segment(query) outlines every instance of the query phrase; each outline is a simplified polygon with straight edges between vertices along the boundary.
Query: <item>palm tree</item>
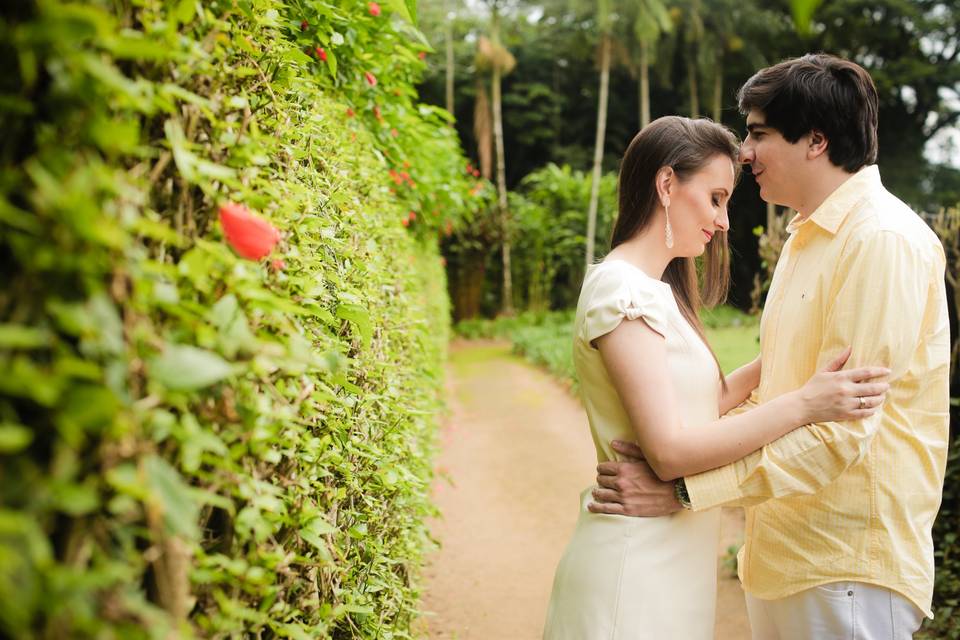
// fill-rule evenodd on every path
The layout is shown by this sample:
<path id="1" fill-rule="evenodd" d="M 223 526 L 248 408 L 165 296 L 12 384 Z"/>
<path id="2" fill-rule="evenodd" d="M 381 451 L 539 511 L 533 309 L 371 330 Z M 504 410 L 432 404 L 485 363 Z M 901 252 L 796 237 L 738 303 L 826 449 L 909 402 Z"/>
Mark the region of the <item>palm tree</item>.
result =
<path id="1" fill-rule="evenodd" d="M 594 261 L 594 244 L 596 229 L 596 220 L 599 196 L 606 123 L 609 88 L 609 74 L 611 62 L 612 36 L 612 28 L 613 22 L 610 10 L 609 0 L 597 0 L 597 21 L 600 31 L 600 83 L 591 190 L 588 212 L 588 226 L 587 230 L 585 263 L 588 267 Z"/>
<path id="2" fill-rule="evenodd" d="M 445 52 L 446 56 L 445 65 L 446 69 L 445 80 L 445 86 L 446 108 L 449 113 L 454 114 L 454 58 L 453 35 L 453 26 L 455 14 L 449 6 L 450 0 L 443 0 L 442 10 L 445 27 Z"/>
<path id="3" fill-rule="evenodd" d="M 627 37 L 628 42 L 632 43 L 636 60 L 635 70 L 639 79 L 638 86 L 639 120 L 641 129 L 650 123 L 649 68 L 655 55 L 657 42 L 662 35 L 671 32 L 674 27 L 664 0 L 632 0 L 628 6 L 628 22 L 631 33 Z"/>
<path id="4" fill-rule="evenodd" d="M 676 44 L 680 46 L 686 72 L 689 97 L 689 114 L 693 119 L 700 115 L 699 89 L 699 75 L 698 71 L 702 49 L 701 44 L 705 37 L 705 31 L 703 19 L 703 10 L 701 0 L 678 0 L 670 10 L 670 14 L 676 31 L 675 36 Z"/>
<path id="5" fill-rule="evenodd" d="M 500 16 L 506 0 L 485 0 L 491 12 L 490 40 L 481 39 L 478 57 L 478 66 L 484 62 L 488 63 L 491 73 L 491 95 L 496 165 L 496 179 L 498 195 L 498 210 L 502 235 L 502 263 L 503 271 L 502 312 L 509 315 L 513 313 L 513 301 L 511 267 L 511 243 L 509 229 L 509 213 L 506 188 L 502 112 L 501 78 L 510 73 L 516 65 L 516 59 L 500 44 Z"/>

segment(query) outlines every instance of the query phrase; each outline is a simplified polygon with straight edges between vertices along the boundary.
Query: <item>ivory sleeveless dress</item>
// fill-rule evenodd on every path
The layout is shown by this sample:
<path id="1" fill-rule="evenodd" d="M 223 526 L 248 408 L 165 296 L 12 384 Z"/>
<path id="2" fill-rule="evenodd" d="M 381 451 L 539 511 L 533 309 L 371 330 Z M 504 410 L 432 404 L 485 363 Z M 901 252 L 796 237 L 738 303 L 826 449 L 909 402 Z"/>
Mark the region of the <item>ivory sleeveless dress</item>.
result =
<path id="1" fill-rule="evenodd" d="M 589 513 L 592 486 L 580 495 L 580 513 L 576 528 L 557 568 L 544 631 L 544 640 L 712 640 L 714 636 L 716 573 L 720 518 L 720 509 L 703 512 L 684 511 L 654 519 Z M 669 285 L 620 260 L 610 260 L 589 267 L 580 295 L 575 322 L 574 360 L 599 462 L 617 459 L 609 443 L 614 439 L 635 440 L 631 426 L 598 352 L 590 342 L 614 329 L 622 320 L 643 318 L 650 327 L 665 337 L 668 356 L 666 372 L 674 387 L 685 424 L 704 423 L 718 419 L 719 375 L 708 348 L 680 313 Z"/>

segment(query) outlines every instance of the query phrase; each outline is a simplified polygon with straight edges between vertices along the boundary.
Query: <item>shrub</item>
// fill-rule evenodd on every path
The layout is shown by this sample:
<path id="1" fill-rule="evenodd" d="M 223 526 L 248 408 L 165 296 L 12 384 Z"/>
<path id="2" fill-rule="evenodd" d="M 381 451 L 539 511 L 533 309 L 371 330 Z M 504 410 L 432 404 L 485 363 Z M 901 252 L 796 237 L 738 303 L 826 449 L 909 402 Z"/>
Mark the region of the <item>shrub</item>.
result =
<path id="1" fill-rule="evenodd" d="M 0 274 L 0 635 L 7 637 L 407 637 L 416 608 L 418 565 L 425 544 L 434 417 L 439 407 L 447 318 L 443 271 L 435 238 L 471 207 L 455 135 L 440 111 L 414 103 L 422 50 L 404 2 L 388 2 L 378 17 L 362 2 L 108 2 L 64 3 L 46 0 L 3 8 L 0 46 L 10 64 L 0 90 Z M 259 262 L 242 259 L 224 242 L 217 211 L 228 201 L 240 203 L 280 234 L 272 255 Z M 250 257 L 270 250 L 275 239 L 239 249 Z"/>

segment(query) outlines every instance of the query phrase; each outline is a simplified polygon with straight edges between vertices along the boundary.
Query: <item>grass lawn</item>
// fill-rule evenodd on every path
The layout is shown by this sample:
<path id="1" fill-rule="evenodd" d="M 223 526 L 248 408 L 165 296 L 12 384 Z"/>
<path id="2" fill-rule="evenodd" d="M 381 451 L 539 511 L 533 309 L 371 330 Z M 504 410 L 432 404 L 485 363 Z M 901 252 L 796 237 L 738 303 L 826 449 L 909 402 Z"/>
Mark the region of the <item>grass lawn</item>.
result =
<path id="1" fill-rule="evenodd" d="M 756 357 L 759 352 L 759 325 L 755 324 L 707 329 L 708 340 L 719 360 L 724 373 L 728 374 L 735 369 Z"/>
<path id="2" fill-rule="evenodd" d="M 470 320 L 458 324 L 455 329 L 459 335 L 470 338 L 489 337 L 507 338 L 513 343 L 515 351 L 533 363 L 544 367 L 560 379 L 570 383 L 575 392 L 578 387 L 572 360 L 572 335 L 573 311 L 560 311 L 545 313 L 525 313 L 515 317 L 490 320 Z M 717 354 L 723 370 L 726 374 L 754 358 L 759 351 L 759 325 L 757 319 L 730 307 L 723 307 L 703 313 L 709 342 Z"/>

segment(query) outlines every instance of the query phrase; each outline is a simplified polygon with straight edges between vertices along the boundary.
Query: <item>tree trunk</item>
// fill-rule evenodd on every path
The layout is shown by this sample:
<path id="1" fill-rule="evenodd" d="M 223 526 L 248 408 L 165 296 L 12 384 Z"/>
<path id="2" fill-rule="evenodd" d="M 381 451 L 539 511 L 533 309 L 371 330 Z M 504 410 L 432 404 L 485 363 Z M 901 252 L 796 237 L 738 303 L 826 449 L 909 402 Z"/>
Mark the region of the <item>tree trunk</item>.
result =
<path id="1" fill-rule="evenodd" d="M 688 85 L 690 96 L 690 117 L 695 118 L 699 117 L 699 103 L 696 61 L 693 52 L 688 52 L 687 69 Z"/>
<path id="2" fill-rule="evenodd" d="M 505 175 L 505 158 L 503 134 L 500 60 L 496 58 L 493 62 L 492 94 L 496 164 L 498 199 L 498 208 L 502 237 L 503 286 L 502 293 L 502 313 L 509 315 L 513 315 L 511 261 L 511 241 L 509 231 L 509 216 Z M 499 16 L 494 5 L 492 13 L 492 37 L 495 52 L 499 49 Z"/>
<path id="3" fill-rule="evenodd" d="M 486 272 L 486 248 L 482 248 L 474 250 L 465 251 L 457 256 L 451 264 L 451 271 L 450 288 L 454 322 L 479 316 Z"/>
<path id="4" fill-rule="evenodd" d="M 648 45 L 646 41 L 640 41 L 640 48 L 640 128 L 645 127 L 650 121 L 649 74 L 649 64 Z"/>
<path id="5" fill-rule="evenodd" d="M 719 124 L 722 120 L 722 102 L 723 80 L 723 65 L 722 58 L 719 58 L 715 69 L 713 99 L 713 120 Z"/>
<path id="6" fill-rule="evenodd" d="M 483 78 L 478 76 L 474 113 L 474 134 L 476 142 L 481 174 L 486 179 L 490 181 L 493 177 L 493 130 L 490 101 L 488 92 Z"/>
<path id="7" fill-rule="evenodd" d="M 448 9 L 448 4 L 449 0 L 444 0 L 443 7 L 444 20 L 446 21 L 445 39 L 446 53 L 446 80 L 445 84 L 446 92 L 446 108 L 449 113 L 454 114 L 454 59 L 453 36 L 453 21 Z"/>
<path id="8" fill-rule="evenodd" d="M 609 34 L 602 34 L 601 46 L 601 66 L 599 99 L 593 169 L 588 216 L 585 263 L 588 267 L 594 262 L 594 240 L 596 232 L 596 222 L 604 145 L 609 87 L 609 76 L 611 52 L 611 39 Z"/>

